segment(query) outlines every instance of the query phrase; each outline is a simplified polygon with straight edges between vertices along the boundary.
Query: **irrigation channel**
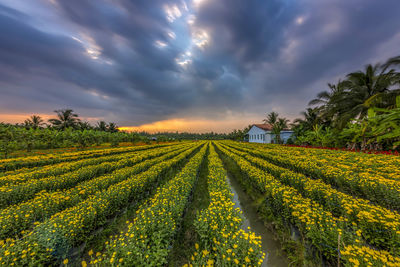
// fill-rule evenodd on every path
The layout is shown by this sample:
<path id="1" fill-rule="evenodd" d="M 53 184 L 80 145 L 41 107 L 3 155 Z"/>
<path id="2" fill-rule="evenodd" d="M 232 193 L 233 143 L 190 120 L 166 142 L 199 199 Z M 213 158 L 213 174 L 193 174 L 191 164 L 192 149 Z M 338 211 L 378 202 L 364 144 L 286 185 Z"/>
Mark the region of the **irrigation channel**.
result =
<path id="1" fill-rule="evenodd" d="M 261 236 L 262 246 L 262 250 L 266 255 L 261 267 L 285 267 L 289 265 L 288 261 L 284 255 L 282 255 L 282 249 L 280 243 L 273 238 L 273 233 L 268 230 L 264 225 L 262 221 L 258 218 L 257 212 L 250 197 L 245 193 L 238 182 L 234 178 L 229 175 L 227 175 L 228 182 L 234 195 L 233 200 L 235 204 L 235 209 L 236 207 L 241 208 L 244 219 L 242 226 L 242 230 L 247 230 L 248 227 L 251 227 L 251 230 L 257 234 L 255 235 Z"/>

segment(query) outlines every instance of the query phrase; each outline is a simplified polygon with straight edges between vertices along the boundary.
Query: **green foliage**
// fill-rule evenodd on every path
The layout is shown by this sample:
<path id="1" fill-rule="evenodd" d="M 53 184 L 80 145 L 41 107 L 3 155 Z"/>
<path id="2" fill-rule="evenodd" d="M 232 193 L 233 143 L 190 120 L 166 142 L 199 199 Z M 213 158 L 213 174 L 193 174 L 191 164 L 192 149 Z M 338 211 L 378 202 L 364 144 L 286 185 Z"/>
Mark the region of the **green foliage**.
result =
<path id="1" fill-rule="evenodd" d="M 364 70 L 350 73 L 336 84 L 328 84 L 329 90 L 319 93 L 315 99 L 311 100 L 309 105 L 317 106 L 302 113 L 306 119 L 296 119 L 293 128 L 296 138 L 295 144 L 337 147 L 346 147 L 352 149 L 372 150 L 395 149 L 400 146 L 400 73 L 397 69 L 400 65 L 400 56 L 389 59 L 385 64 L 367 65 Z"/>
<path id="2" fill-rule="evenodd" d="M 3 153 L 5 158 L 7 158 L 8 154 L 13 151 L 17 149 L 18 145 L 17 133 L 17 129 L 13 127 L 8 125 L 4 126 L 1 123 L 0 132 L 0 152 L 2 152 Z"/>
<path id="3" fill-rule="evenodd" d="M 391 143 L 394 149 L 400 145 L 400 96 L 397 96 L 396 101 L 396 107 L 392 109 L 382 109 L 376 108 L 371 111 L 372 112 L 379 114 L 370 118 L 368 122 L 374 127 L 372 131 L 376 138 L 377 142 L 386 142 Z"/>
<path id="4" fill-rule="evenodd" d="M 120 142 L 139 142 L 147 138 L 136 133 L 118 132 L 106 132 L 90 129 L 80 130 L 71 128 L 67 128 L 63 130 L 59 130 L 52 128 L 42 128 L 24 127 L 0 123 L 0 152 L 6 159 L 11 152 L 24 149 L 25 150 L 30 151 L 34 149 L 50 149 L 75 146 L 81 148 L 85 148 L 94 145 L 100 145 L 104 143 L 111 143 L 112 146 L 118 146 Z"/>

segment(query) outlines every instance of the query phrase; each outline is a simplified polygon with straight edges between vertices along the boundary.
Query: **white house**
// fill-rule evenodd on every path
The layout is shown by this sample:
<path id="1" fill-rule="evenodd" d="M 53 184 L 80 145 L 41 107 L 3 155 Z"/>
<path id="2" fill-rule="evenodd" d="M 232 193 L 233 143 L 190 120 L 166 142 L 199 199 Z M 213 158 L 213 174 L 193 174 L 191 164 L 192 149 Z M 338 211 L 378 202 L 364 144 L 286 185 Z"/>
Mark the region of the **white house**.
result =
<path id="1" fill-rule="evenodd" d="M 268 124 L 254 124 L 251 128 L 248 133 L 248 138 L 249 142 L 262 143 L 275 143 L 275 136 L 272 132 L 272 126 Z M 292 136 L 293 133 L 294 132 L 288 129 L 284 129 L 280 134 L 280 137 L 283 142 L 286 143 L 288 139 Z"/>

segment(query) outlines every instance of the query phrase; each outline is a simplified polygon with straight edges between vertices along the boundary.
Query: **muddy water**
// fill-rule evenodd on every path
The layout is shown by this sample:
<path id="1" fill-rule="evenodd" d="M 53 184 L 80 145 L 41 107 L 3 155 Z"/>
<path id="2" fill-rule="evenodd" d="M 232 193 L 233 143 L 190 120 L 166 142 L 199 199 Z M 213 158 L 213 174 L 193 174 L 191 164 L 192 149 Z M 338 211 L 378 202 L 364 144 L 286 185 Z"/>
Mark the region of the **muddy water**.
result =
<path id="1" fill-rule="evenodd" d="M 251 200 L 242 189 L 240 185 L 237 181 L 228 176 L 228 181 L 231 187 L 232 192 L 234 196 L 233 200 L 235 204 L 235 207 L 239 207 L 242 211 L 244 218 L 242 229 L 247 230 L 248 227 L 251 227 L 251 230 L 257 234 L 255 235 L 261 236 L 262 245 L 262 249 L 266 256 L 263 262 L 262 267 L 285 267 L 289 265 L 289 263 L 286 258 L 283 254 L 279 243 L 273 237 L 273 233 L 263 225 L 263 222 L 259 219 L 257 214 L 256 209 L 252 204 Z"/>

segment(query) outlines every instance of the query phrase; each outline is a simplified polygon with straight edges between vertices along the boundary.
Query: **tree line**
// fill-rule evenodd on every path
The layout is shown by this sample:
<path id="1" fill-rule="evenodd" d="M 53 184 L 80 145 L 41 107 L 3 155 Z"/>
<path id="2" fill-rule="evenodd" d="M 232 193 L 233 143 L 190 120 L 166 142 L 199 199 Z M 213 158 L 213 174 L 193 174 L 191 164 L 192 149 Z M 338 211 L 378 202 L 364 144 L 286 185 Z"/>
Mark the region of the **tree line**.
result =
<path id="1" fill-rule="evenodd" d="M 211 132 L 209 133 L 179 133 L 161 132 L 153 134 L 145 132 L 128 132 L 120 131 L 115 123 L 102 121 L 97 122 L 93 125 L 86 121 L 82 121 L 79 117 L 72 109 L 62 109 L 54 111 L 57 117 L 49 119 L 46 123 L 43 118 L 37 115 L 33 115 L 28 118 L 22 123 L 12 124 L 0 123 L 0 152 L 6 159 L 12 151 L 23 150 L 30 151 L 34 149 L 48 149 L 70 147 L 75 147 L 84 148 L 95 145 L 98 146 L 105 143 L 109 143 L 113 146 L 117 146 L 122 142 L 128 142 L 135 143 L 140 142 L 149 143 L 153 140 L 159 142 L 208 139 L 208 140 L 227 139 L 229 135 Z"/>
<path id="2" fill-rule="evenodd" d="M 78 113 L 77 115 L 72 109 L 62 109 L 53 111 L 57 114 L 56 118 L 49 119 L 47 125 L 41 117 L 37 115 L 33 115 L 29 118 L 25 120 L 23 124 L 16 124 L 16 126 L 21 126 L 30 129 L 30 128 L 37 129 L 45 127 L 60 130 L 65 130 L 69 128 L 76 130 L 96 130 L 108 132 L 119 132 L 116 124 L 112 122 L 108 123 L 104 121 L 99 121 L 93 127 L 89 122 L 80 120 Z"/>

